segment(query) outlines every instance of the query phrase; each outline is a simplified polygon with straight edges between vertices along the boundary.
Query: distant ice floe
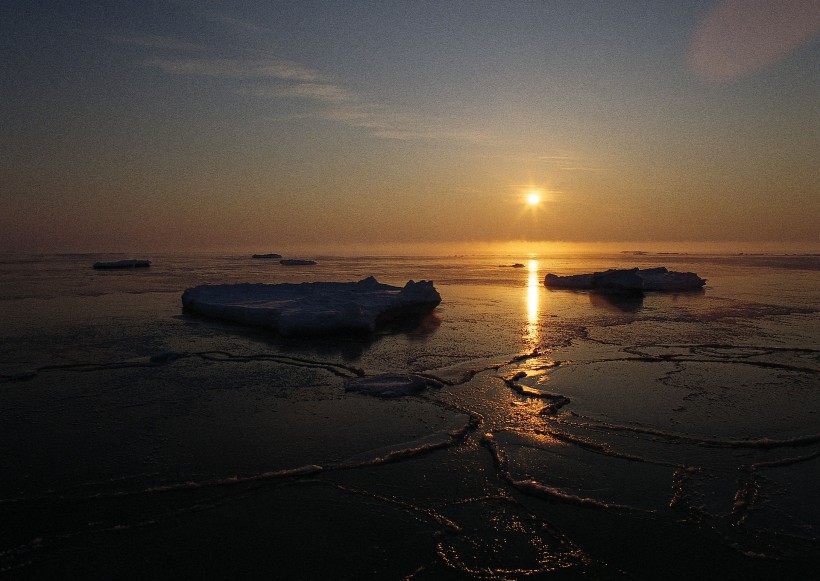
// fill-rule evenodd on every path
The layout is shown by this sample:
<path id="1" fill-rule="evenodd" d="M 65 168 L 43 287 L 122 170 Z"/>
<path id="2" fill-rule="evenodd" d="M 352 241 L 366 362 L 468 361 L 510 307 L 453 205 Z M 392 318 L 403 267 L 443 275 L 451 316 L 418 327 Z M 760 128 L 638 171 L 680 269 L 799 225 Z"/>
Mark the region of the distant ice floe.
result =
<path id="1" fill-rule="evenodd" d="M 607 293 L 619 293 L 668 292 L 691 291 L 700 289 L 705 285 L 706 280 L 691 272 L 682 272 L 668 271 L 666 267 L 659 267 L 646 269 L 612 269 L 602 272 L 565 276 L 559 276 L 547 273 L 544 283 L 547 287 L 563 289 L 592 290 Z"/>
<path id="2" fill-rule="evenodd" d="M 349 379 L 346 386 L 346 391 L 354 391 L 375 396 L 388 398 L 409 395 L 423 391 L 428 387 L 435 387 L 439 388 L 443 386 L 442 382 L 426 376 L 415 374 L 386 374 L 375 376 Z"/>
<path id="3" fill-rule="evenodd" d="M 252 258 L 257 259 L 281 259 L 282 255 L 281 254 L 273 253 L 266 253 L 264 254 L 254 254 L 253 253 Z"/>
<path id="4" fill-rule="evenodd" d="M 203 285 L 185 290 L 182 296 L 183 310 L 220 319 L 272 329 L 284 335 L 317 334 L 340 332 L 373 332 L 379 323 L 392 319 L 429 312 L 442 301 L 431 281 L 408 282 L 403 288 L 380 283 L 372 276 L 357 282 L 318 282 L 294 284 L 243 284 Z"/>
<path id="5" fill-rule="evenodd" d="M 126 259 L 126 260 L 113 261 L 107 262 L 103 261 L 94 263 L 93 266 L 94 269 L 123 269 L 134 268 L 149 267 L 151 263 L 149 260 Z"/>

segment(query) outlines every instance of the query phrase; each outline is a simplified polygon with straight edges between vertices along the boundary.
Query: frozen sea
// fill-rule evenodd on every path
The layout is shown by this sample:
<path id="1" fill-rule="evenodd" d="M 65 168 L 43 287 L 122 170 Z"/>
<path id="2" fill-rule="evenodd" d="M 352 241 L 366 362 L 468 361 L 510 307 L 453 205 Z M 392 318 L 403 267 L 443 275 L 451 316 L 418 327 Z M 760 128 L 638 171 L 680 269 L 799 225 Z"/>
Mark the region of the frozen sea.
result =
<path id="1" fill-rule="evenodd" d="M 246 255 L 4 255 L 0 264 L 0 577 L 12 579 L 549 579 L 562 580 L 749 579 L 818 579 L 820 564 L 820 256 L 630 254 L 557 256 L 315 257 L 315 266 L 285 266 Z M 181 294 L 186 288 L 205 283 L 355 281 L 369 276 L 400 287 L 410 280 L 433 280 L 443 300 L 433 313 L 381 329 L 373 336 L 295 338 L 182 313 Z M 612 298 L 584 291 L 551 291 L 542 284 L 547 272 L 561 275 L 632 266 L 692 271 L 707 279 L 705 292 Z M 351 379 L 409 372 L 429 378 L 423 391 L 390 399 L 346 389 Z M 148 269 L 92 270 L 95 261 L 150 258 Z"/>

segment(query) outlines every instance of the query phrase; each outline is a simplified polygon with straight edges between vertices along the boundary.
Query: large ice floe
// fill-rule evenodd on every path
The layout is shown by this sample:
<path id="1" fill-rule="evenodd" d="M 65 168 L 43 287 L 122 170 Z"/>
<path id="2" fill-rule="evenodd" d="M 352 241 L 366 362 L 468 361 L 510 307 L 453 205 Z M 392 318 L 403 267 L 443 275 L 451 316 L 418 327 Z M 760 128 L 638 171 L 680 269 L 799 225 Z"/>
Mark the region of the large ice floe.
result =
<path id="1" fill-rule="evenodd" d="M 706 280 L 691 272 L 680 272 L 670 271 L 665 267 L 644 269 L 612 269 L 602 272 L 565 276 L 559 276 L 547 273 L 544 283 L 549 288 L 591 290 L 608 293 L 637 293 L 658 291 L 669 292 L 691 291 L 700 289 L 705 285 Z"/>
<path id="2" fill-rule="evenodd" d="M 403 288 L 380 283 L 372 276 L 357 282 L 312 282 L 308 283 L 203 285 L 185 290 L 182 296 L 183 310 L 220 319 L 272 329 L 284 335 L 317 334 L 340 332 L 373 332 L 378 324 L 393 319 L 430 312 L 442 301 L 432 281 L 409 281 Z"/>

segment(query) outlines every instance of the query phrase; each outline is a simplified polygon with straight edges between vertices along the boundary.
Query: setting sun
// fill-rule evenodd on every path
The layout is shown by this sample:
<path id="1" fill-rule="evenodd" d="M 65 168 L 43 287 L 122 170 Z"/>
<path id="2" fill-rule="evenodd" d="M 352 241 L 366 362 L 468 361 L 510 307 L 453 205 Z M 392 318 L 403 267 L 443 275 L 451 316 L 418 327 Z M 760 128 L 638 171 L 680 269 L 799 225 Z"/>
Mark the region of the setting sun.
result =
<path id="1" fill-rule="evenodd" d="M 532 206 L 538 205 L 541 201 L 541 197 L 539 193 L 536 192 L 532 192 L 527 195 L 527 203 Z"/>

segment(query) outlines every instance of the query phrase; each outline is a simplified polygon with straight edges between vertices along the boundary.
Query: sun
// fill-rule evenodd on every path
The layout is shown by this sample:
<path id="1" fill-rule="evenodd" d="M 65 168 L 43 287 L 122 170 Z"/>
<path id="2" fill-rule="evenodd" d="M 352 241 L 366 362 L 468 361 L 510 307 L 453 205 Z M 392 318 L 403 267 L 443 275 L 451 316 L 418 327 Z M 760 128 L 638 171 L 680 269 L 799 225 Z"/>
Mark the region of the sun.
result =
<path id="1" fill-rule="evenodd" d="M 541 195 L 537 192 L 530 192 L 527 196 L 527 202 L 530 206 L 534 206 L 538 205 L 541 201 Z"/>

